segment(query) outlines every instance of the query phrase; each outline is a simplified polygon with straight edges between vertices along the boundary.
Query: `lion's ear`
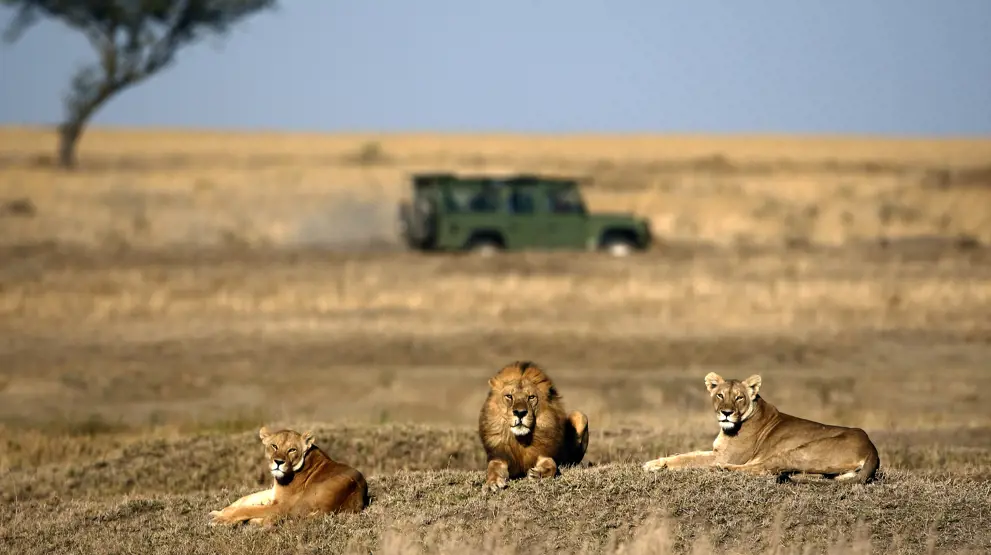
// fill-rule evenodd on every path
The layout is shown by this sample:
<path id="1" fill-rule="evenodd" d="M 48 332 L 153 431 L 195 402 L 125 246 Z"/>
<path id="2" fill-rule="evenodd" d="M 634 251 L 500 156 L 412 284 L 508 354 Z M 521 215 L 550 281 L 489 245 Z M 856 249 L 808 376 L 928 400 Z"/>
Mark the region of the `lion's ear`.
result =
<path id="1" fill-rule="evenodd" d="M 312 447 L 314 442 L 314 436 L 312 431 L 306 431 L 302 434 L 302 438 L 304 442 L 305 448 L 308 449 Z"/>
<path id="2" fill-rule="evenodd" d="M 724 383 L 724 379 L 715 372 L 710 372 L 705 376 L 704 381 L 707 390 L 711 391 L 720 384 Z"/>
<path id="3" fill-rule="evenodd" d="M 260 438 L 262 442 L 264 442 L 272 435 L 268 428 L 266 426 L 262 426 L 259 430 L 259 438 Z"/>
<path id="4" fill-rule="evenodd" d="M 760 375 L 752 375 L 743 381 L 743 384 L 749 388 L 752 397 L 757 395 L 759 391 L 762 382 Z"/>
<path id="5" fill-rule="evenodd" d="M 548 389 L 547 396 L 547 397 L 549 401 L 554 400 L 559 398 L 559 394 L 556 388 L 557 387 L 552 386 Z"/>
<path id="6" fill-rule="evenodd" d="M 493 377 L 488 380 L 488 384 L 490 388 L 490 389 L 495 390 L 500 384 L 500 382 L 494 377 Z"/>

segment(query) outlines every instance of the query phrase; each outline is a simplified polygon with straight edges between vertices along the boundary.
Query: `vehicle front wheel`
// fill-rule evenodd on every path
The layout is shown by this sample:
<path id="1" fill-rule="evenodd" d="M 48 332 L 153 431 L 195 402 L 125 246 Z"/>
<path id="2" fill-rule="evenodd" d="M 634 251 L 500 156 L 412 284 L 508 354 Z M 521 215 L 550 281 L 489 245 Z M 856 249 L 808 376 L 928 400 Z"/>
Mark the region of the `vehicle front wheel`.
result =
<path id="1" fill-rule="evenodd" d="M 602 250 L 611 256 L 618 257 L 626 257 L 633 253 L 636 247 L 630 240 L 622 237 L 612 237 L 605 240 L 602 247 Z"/>

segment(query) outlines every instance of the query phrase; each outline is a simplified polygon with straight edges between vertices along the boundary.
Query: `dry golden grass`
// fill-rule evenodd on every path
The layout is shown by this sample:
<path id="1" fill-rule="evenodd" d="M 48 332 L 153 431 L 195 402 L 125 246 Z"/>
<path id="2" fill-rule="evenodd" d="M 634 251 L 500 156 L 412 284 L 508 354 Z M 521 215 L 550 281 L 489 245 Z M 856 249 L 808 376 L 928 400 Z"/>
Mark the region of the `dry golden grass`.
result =
<path id="1" fill-rule="evenodd" d="M 991 138 L 929 139 L 791 135 L 787 136 L 626 135 L 414 134 L 395 133 L 373 134 L 327 134 L 265 132 L 245 133 L 159 129 L 130 129 L 94 128 L 88 131 L 80 147 L 80 160 L 106 160 L 120 157 L 146 159 L 172 155 L 238 157 L 246 161 L 260 155 L 307 159 L 322 156 L 330 158 L 354 153 L 355 147 L 375 142 L 380 144 L 384 152 L 399 157 L 419 159 L 439 156 L 528 157 L 629 160 L 688 159 L 723 154 L 732 160 L 749 161 L 778 161 L 782 160 L 856 162 L 874 161 L 896 163 L 940 164 L 954 167 L 985 164 L 991 157 Z M 0 144 L 5 152 L 21 156 L 43 156 L 55 152 L 56 136 L 52 130 L 34 128 L 0 127 Z"/>
<path id="2" fill-rule="evenodd" d="M 980 392 L 989 389 L 991 261 L 985 252 L 775 251 L 751 254 L 707 250 L 618 260 L 592 255 L 513 254 L 492 259 L 315 251 L 98 252 L 11 249 L 0 271 L 0 483 L 0 546 L 9 552 L 63 551 L 217 553 L 307 551 L 448 552 L 456 546 L 492 553 L 544 550 L 605 553 L 826 552 L 902 553 L 987 551 L 991 539 L 982 521 L 991 482 L 991 413 Z M 877 484 L 844 488 L 699 472 L 646 476 L 638 465 L 659 455 L 705 447 L 715 432 L 700 378 L 711 368 L 731 377 L 762 373 L 765 397 L 787 412 L 832 423 L 865 427 L 880 448 L 883 476 Z M 507 361 L 532 357 L 548 367 L 568 405 L 590 415 L 592 436 L 585 465 L 548 484 L 516 483 L 500 497 L 481 497 L 485 457 L 473 428 L 490 373 Z M 315 428 L 325 450 L 367 473 L 374 498 L 367 514 L 286 524 L 266 534 L 207 529 L 206 514 L 265 482 L 254 431 L 261 423 Z"/>
<path id="3" fill-rule="evenodd" d="M 18 269 L 8 270 L 0 304 L 0 317 L 24 319 L 19 326 L 46 326 L 70 318 L 79 333 L 88 327 L 123 324 L 121 333 L 139 334 L 145 321 L 158 330 L 197 335 L 198 322 L 209 328 L 217 318 L 238 320 L 232 332 L 296 329 L 315 333 L 384 332 L 422 336 L 460 332 L 495 332 L 510 324 L 519 332 L 540 333 L 553 320 L 553 333 L 629 336 L 655 335 L 658 330 L 675 330 L 684 335 L 822 334 L 843 331 L 919 330 L 939 326 L 946 331 L 974 330 L 987 322 L 987 315 L 975 308 L 991 306 L 991 258 L 981 249 L 970 253 L 919 253 L 916 257 L 876 250 L 800 252 L 778 250 L 756 253 L 714 251 L 676 257 L 661 253 L 619 260 L 569 254 L 513 254 L 491 259 L 422 255 L 414 253 L 337 254 L 320 251 L 286 254 L 269 251 L 222 253 L 186 260 L 172 256 L 109 254 L 99 260 L 42 270 L 48 261 L 61 258 L 57 253 L 41 251 Z M 608 330 L 600 329 L 603 318 L 609 318 Z M 259 264 L 269 265 L 264 271 L 254 271 Z"/>
<path id="4" fill-rule="evenodd" d="M 29 197 L 38 210 L 33 218 L 0 219 L 0 236 L 5 244 L 52 240 L 94 246 L 162 247 L 187 244 L 286 245 L 395 241 L 395 202 L 408 194 L 407 176 L 414 171 L 504 172 L 519 171 L 560 173 L 592 179 L 585 195 L 592 209 L 635 211 L 651 218 L 655 233 L 666 241 L 699 241 L 725 245 L 804 243 L 838 245 L 853 241 L 923 237 L 967 238 L 991 243 L 991 216 L 985 208 L 991 201 L 991 139 L 917 139 L 661 136 L 527 136 L 233 134 L 173 131 L 89 130 L 80 148 L 82 170 L 70 176 L 50 168 L 55 136 L 48 130 L 0 128 L 0 201 Z"/>

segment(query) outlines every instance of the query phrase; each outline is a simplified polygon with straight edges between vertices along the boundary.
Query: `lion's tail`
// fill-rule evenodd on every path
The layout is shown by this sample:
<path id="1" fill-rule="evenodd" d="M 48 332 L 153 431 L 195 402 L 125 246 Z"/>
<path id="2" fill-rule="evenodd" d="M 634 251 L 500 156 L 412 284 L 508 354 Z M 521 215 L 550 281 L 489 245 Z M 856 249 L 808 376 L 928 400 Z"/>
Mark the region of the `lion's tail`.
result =
<path id="1" fill-rule="evenodd" d="M 864 483 L 872 482 L 876 477 L 877 472 L 880 466 L 880 459 L 876 448 L 872 448 L 868 454 L 863 465 L 857 474 L 859 482 Z"/>

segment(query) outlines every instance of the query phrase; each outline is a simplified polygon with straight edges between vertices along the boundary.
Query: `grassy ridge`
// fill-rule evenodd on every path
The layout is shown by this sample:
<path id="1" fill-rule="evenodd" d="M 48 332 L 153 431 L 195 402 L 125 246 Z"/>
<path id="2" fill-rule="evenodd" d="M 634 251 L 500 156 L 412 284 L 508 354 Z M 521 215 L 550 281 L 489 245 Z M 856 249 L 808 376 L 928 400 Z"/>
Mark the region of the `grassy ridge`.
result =
<path id="1" fill-rule="evenodd" d="M 646 456 L 700 445 L 706 438 L 628 431 L 620 435 L 594 435 L 586 463 L 548 482 L 515 481 L 506 492 L 483 494 L 484 459 L 472 430 L 413 426 L 388 425 L 355 427 L 315 426 L 322 447 L 337 458 L 357 463 L 368 473 L 373 504 L 359 516 L 329 516 L 306 522 L 288 522 L 269 532 L 208 529 L 206 514 L 245 493 L 268 486 L 255 433 L 209 433 L 137 443 L 47 465 L 17 469 L 4 475 L 4 500 L 0 514 L 0 546 L 26 553 L 65 550 L 116 552 L 155 550 L 164 553 L 275 553 L 290 548 L 302 550 L 401 552 L 414 547 L 434 552 L 459 546 L 497 552 L 544 550 L 609 552 L 630 541 L 644 543 L 632 552 L 669 552 L 655 543 L 663 538 L 672 552 L 708 546 L 723 552 L 765 552 L 775 548 L 822 548 L 852 539 L 888 553 L 917 553 L 930 549 L 979 552 L 991 548 L 991 538 L 984 529 L 991 474 L 991 429 L 966 431 L 956 442 L 984 443 L 980 449 L 927 444 L 923 435 L 882 433 L 877 439 L 884 469 L 879 481 L 866 485 L 819 483 L 776 484 L 773 479 L 702 470 L 645 474 L 639 466 Z"/>

